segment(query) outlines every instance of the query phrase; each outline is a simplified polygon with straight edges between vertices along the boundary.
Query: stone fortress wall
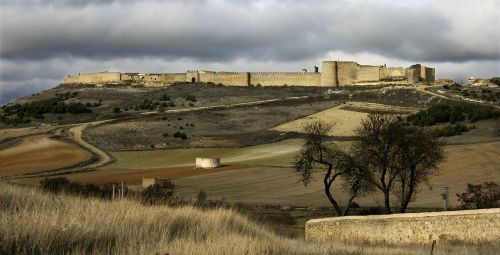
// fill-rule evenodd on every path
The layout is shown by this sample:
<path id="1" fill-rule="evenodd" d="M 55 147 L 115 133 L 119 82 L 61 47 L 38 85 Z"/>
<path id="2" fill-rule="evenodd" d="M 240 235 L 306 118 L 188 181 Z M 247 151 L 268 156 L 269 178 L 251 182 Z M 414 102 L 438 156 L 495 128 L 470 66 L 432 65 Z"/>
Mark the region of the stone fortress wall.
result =
<path id="1" fill-rule="evenodd" d="M 305 228 L 305 238 L 309 241 L 322 241 L 346 243 L 381 243 L 398 245 L 407 244 L 421 244 L 430 245 L 434 240 L 438 243 L 457 242 L 478 244 L 479 243 L 500 243 L 500 208 L 490 209 L 421 213 L 413 213 L 369 216 L 352 216 L 307 220 Z"/>
<path id="2" fill-rule="evenodd" d="M 226 72 L 204 71 L 188 71 L 185 73 L 126 73 L 112 72 L 80 73 L 77 75 L 69 75 L 64 78 L 64 83 L 92 83 L 96 84 L 105 83 L 118 83 L 126 81 L 139 81 L 148 86 L 162 86 L 167 84 L 171 84 L 185 82 L 197 82 L 210 83 L 234 86 L 332 86 L 359 85 L 369 85 L 385 83 L 412 84 L 421 82 L 426 83 L 432 83 L 435 79 L 435 69 L 416 64 L 407 68 L 399 67 L 374 66 L 362 65 L 352 61 L 323 61 L 322 66 L 322 73 L 316 67 L 314 72 L 308 72 L 305 69 L 301 72 Z"/>

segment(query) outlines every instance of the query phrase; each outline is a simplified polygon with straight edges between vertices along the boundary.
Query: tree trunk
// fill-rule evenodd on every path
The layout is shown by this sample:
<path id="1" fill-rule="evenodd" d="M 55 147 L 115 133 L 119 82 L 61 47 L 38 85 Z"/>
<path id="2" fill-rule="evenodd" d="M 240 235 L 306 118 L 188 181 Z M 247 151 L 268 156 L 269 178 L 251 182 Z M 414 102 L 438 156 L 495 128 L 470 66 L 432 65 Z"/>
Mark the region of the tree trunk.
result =
<path id="1" fill-rule="evenodd" d="M 348 213 L 350 209 L 352 202 L 356 196 L 351 196 L 342 214 L 342 216 L 346 216 Z"/>
<path id="2" fill-rule="evenodd" d="M 336 201 L 333 197 L 330 192 L 329 187 L 325 186 L 325 191 L 326 195 L 333 206 L 336 212 L 337 216 L 342 216 L 342 211 L 340 207 Z"/>
<path id="3" fill-rule="evenodd" d="M 342 211 L 335 199 L 333 197 L 330 191 L 331 186 L 335 178 L 334 177 L 331 181 L 330 178 L 333 166 L 329 164 L 328 169 L 328 170 L 324 178 L 324 190 L 326 195 L 330 202 L 333 206 L 336 212 L 337 216 L 342 216 Z"/>
<path id="4" fill-rule="evenodd" d="M 384 202 L 385 210 L 387 214 L 391 214 L 392 212 L 391 213 L 390 202 L 390 194 L 389 189 L 386 189 L 382 192 L 384 192 Z"/>
<path id="5" fill-rule="evenodd" d="M 414 192 L 416 184 L 415 181 L 415 174 L 416 170 L 415 167 L 412 167 L 410 175 L 410 177 L 408 189 L 402 200 L 401 207 L 399 211 L 401 213 L 405 213 L 409 203 L 410 202 Z"/>

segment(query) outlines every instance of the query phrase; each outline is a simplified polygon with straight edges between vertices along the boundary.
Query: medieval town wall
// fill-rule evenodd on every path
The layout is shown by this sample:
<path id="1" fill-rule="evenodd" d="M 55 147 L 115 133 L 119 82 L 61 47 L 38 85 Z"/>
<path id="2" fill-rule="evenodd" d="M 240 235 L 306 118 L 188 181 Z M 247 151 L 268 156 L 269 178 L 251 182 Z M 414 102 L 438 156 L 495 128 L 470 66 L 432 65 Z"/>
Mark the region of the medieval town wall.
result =
<path id="1" fill-rule="evenodd" d="M 336 64 L 338 65 L 337 70 L 338 85 L 342 86 L 346 85 L 350 85 L 353 84 L 357 77 L 358 68 L 358 64 L 356 62 L 348 61 L 340 61 Z"/>
<path id="2" fill-rule="evenodd" d="M 389 77 L 406 77 L 406 73 L 405 68 L 401 67 L 381 67 L 380 70 L 380 79 L 383 80 L 388 78 Z"/>
<path id="3" fill-rule="evenodd" d="M 197 71 L 187 71 L 186 74 L 186 80 L 184 81 L 189 82 L 200 82 L 200 73 Z"/>
<path id="4" fill-rule="evenodd" d="M 203 71 L 188 71 L 185 73 L 126 73 L 110 72 L 84 73 L 73 76 L 68 76 L 64 78 L 64 83 L 95 83 L 108 82 L 133 81 L 139 81 L 143 82 L 145 86 L 161 86 L 178 82 L 200 82 L 220 84 L 231 86 L 248 86 L 252 85 L 271 86 L 340 86 L 360 84 L 375 84 L 378 82 L 400 82 L 408 84 L 419 82 L 433 82 L 435 78 L 435 69 L 426 67 L 419 64 L 414 65 L 408 68 L 361 65 L 352 61 L 323 61 L 322 72 L 225 72 Z"/>
<path id="5" fill-rule="evenodd" d="M 434 82 L 435 80 L 435 70 L 436 69 L 432 68 L 425 67 L 425 82 Z"/>
<path id="6" fill-rule="evenodd" d="M 249 82 L 248 72 L 215 72 L 201 71 L 199 76 L 200 78 L 200 82 L 204 82 L 208 83 L 209 82 L 217 84 L 229 85 L 236 86 L 248 86 Z"/>
<path id="7" fill-rule="evenodd" d="M 337 61 L 323 61 L 322 64 L 322 71 L 320 81 L 320 85 L 323 86 L 338 86 L 337 71 L 338 68 Z"/>
<path id="8" fill-rule="evenodd" d="M 285 86 L 283 85 L 292 86 L 321 86 L 321 73 L 292 72 L 251 72 L 250 75 L 250 85 L 273 86 Z"/>
<path id="9" fill-rule="evenodd" d="M 356 75 L 356 82 L 368 82 L 379 81 L 380 79 L 380 67 L 378 66 L 359 66 Z"/>
<path id="10" fill-rule="evenodd" d="M 408 83 L 415 83 L 419 81 L 419 70 L 417 70 L 413 68 L 407 68 L 405 71 L 405 75 Z"/>
<path id="11" fill-rule="evenodd" d="M 68 76 L 64 78 L 64 83 L 90 83 L 111 82 L 119 82 L 121 79 L 121 73 L 119 72 L 99 72 L 97 73 L 80 73 L 77 75 L 72 76 Z"/>
<path id="12" fill-rule="evenodd" d="M 454 242 L 475 243 L 498 243 L 500 239 L 500 233 L 498 229 L 500 225 L 500 208 L 490 209 L 423 213 L 414 213 L 368 216 L 352 216 L 307 220 L 305 228 L 305 240 L 312 241 L 344 242 L 353 243 L 382 243 L 399 245 L 408 244 L 423 244 L 430 245 L 434 240 L 438 243 Z"/>
<path id="13" fill-rule="evenodd" d="M 161 74 L 163 75 L 162 79 L 163 83 L 170 84 L 181 82 L 186 82 L 186 73 L 165 73 Z"/>

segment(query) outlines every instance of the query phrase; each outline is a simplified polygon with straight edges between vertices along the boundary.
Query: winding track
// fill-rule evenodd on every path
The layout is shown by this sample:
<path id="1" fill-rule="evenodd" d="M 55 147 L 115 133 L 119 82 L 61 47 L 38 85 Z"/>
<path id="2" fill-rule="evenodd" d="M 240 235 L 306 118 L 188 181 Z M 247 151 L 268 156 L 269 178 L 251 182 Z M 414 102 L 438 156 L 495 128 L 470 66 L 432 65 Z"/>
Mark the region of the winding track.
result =
<path id="1" fill-rule="evenodd" d="M 46 172 L 29 174 L 17 176 L 8 177 L 8 179 L 27 178 L 47 176 L 60 175 L 77 172 L 94 171 L 94 168 L 100 167 L 113 162 L 113 158 L 105 152 L 84 140 L 83 135 L 84 130 L 89 127 L 106 123 L 112 121 L 117 120 L 122 118 L 115 118 L 117 119 L 112 119 L 76 124 L 66 125 L 62 125 L 53 129 L 55 133 L 63 133 L 63 129 L 70 127 L 69 130 L 69 138 L 84 148 L 92 152 L 96 156 L 97 160 L 89 164 L 82 166 L 78 166 L 56 170 Z M 263 100 L 225 105 L 206 106 L 178 109 L 167 110 L 163 112 L 152 111 L 150 112 L 143 112 L 131 117 L 123 117 L 127 119 L 134 118 L 146 115 L 152 115 L 168 113 L 177 113 L 198 111 L 205 110 L 224 109 L 236 107 L 258 105 L 283 101 L 305 99 L 310 98 L 315 96 L 297 96 L 291 97 Z M 425 93 L 445 99 L 454 100 L 459 100 L 426 90 L 427 86 L 418 86 L 413 88 L 420 92 Z M 493 106 L 498 109 L 500 107 Z"/>
<path id="2" fill-rule="evenodd" d="M 53 129 L 53 132 L 57 134 L 64 134 L 63 130 L 69 127 L 68 132 L 68 138 L 69 138 L 82 147 L 92 152 L 96 156 L 96 160 L 89 164 L 61 169 L 52 170 L 38 173 L 34 173 L 2 178 L 11 180 L 13 179 L 42 177 L 60 175 L 79 172 L 93 171 L 97 168 L 113 162 L 114 159 L 104 151 L 86 141 L 83 137 L 83 133 L 86 128 L 121 119 L 122 118 L 116 118 L 114 119 L 110 119 L 70 125 L 62 125 Z M 206 106 L 167 110 L 163 112 L 156 112 L 158 111 L 140 113 L 132 117 L 125 117 L 122 119 L 127 119 L 134 118 L 146 115 L 153 115 L 169 113 L 174 113 L 191 112 L 205 110 L 224 109 L 236 107 L 257 105 L 261 105 L 276 102 L 305 99 L 310 98 L 315 96 L 294 96 L 296 97 L 291 97 L 254 101 L 249 102 L 224 105 Z"/>

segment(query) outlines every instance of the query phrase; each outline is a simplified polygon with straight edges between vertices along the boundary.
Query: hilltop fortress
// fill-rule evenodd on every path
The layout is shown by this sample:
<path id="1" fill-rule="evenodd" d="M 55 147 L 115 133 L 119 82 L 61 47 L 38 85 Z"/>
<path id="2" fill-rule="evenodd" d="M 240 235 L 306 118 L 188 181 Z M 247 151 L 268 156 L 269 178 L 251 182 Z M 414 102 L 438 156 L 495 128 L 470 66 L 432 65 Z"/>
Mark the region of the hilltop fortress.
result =
<path id="1" fill-rule="evenodd" d="M 309 72 L 305 69 L 301 72 L 226 72 L 204 71 L 188 71 L 185 73 L 130 73 L 110 72 L 80 73 L 77 75 L 69 75 L 64 78 L 64 83 L 82 84 L 116 84 L 135 81 L 140 82 L 148 86 L 159 86 L 177 83 L 194 82 L 210 83 L 234 86 L 334 86 L 357 85 L 400 84 L 433 83 L 435 79 L 435 69 L 418 64 L 406 68 L 400 67 L 394 67 L 361 65 L 352 61 L 322 61 L 322 72 L 319 72 L 319 68 L 316 66 L 314 72 Z"/>

